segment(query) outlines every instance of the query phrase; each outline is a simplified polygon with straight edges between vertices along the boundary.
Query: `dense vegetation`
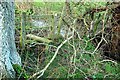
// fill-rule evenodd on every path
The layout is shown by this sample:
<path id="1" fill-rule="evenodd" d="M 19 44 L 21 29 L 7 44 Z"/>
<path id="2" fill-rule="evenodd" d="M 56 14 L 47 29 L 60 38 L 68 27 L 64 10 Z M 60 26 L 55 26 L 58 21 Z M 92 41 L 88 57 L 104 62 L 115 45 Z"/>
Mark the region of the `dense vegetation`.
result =
<path id="1" fill-rule="evenodd" d="M 16 13 L 15 11 L 16 19 L 16 39 L 17 49 L 21 56 L 23 65 L 24 66 L 20 67 L 14 64 L 14 67 L 18 75 L 15 75 L 19 78 L 22 77 L 27 79 L 30 78 L 40 78 L 38 77 L 47 78 L 82 78 L 87 79 L 87 78 L 100 79 L 100 80 L 104 78 L 107 79 L 107 78 L 116 79 L 120 79 L 120 66 L 119 61 L 116 61 L 116 60 L 104 55 L 101 49 L 101 46 L 106 43 L 104 42 L 109 42 L 109 40 L 103 33 L 102 36 L 98 39 L 100 40 L 95 41 L 96 36 L 103 32 L 104 30 L 104 34 L 107 28 L 112 26 L 111 22 L 112 16 L 111 9 L 107 9 L 103 11 L 94 12 L 94 13 L 90 12 L 90 10 L 99 8 L 103 8 L 107 6 L 111 6 L 112 5 L 105 2 L 94 3 L 86 2 L 81 2 L 76 3 L 72 2 L 68 3 L 62 2 L 56 2 L 52 3 L 48 2 L 37 2 L 31 3 L 27 2 L 27 3 L 20 4 L 22 3 L 16 3 Z M 23 6 L 25 7 L 20 7 Z"/>

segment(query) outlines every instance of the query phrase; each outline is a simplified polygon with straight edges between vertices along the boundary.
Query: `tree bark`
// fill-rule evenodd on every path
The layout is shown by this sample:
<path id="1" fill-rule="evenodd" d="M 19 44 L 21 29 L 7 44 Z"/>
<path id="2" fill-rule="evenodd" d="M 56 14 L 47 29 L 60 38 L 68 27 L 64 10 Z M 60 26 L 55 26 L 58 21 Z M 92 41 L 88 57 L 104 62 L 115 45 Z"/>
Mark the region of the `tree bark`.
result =
<path id="1" fill-rule="evenodd" d="M 3 0 L 1 1 L 0 2 L 0 77 L 4 77 L 2 76 L 9 78 L 15 78 L 15 72 L 13 68 L 12 64 L 17 64 L 21 65 L 21 59 L 18 53 L 17 52 L 15 43 L 14 32 L 14 27 L 15 29 L 14 24 L 15 26 L 14 19 L 15 18 L 14 15 L 15 17 L 14 12 L 14 0 Z"/>

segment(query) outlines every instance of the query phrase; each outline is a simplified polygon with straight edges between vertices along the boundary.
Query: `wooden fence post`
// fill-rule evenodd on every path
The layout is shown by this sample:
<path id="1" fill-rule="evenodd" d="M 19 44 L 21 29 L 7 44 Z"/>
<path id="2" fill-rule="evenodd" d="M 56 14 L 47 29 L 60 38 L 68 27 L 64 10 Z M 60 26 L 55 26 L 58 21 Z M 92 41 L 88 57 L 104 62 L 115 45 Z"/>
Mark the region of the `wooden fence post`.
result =
<path id="1" fill-rule="evenodd" d="M 25 38 L 26 32 L 25 33 L 26 22 L 26 14 L 27 13 L 23 12 L 21 14 L 21 25 L 20 38 L 20 44 L 23 51 L 25 47 Z"/>

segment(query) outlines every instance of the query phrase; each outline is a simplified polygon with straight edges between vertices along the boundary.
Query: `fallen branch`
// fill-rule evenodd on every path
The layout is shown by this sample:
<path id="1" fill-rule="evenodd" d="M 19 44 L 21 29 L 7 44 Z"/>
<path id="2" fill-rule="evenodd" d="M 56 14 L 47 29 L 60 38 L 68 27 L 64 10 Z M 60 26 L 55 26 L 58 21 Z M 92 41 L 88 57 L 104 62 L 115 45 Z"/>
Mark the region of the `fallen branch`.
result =
<path id="1" fill-rule="evenodd" d="M 40 78 L 42 76 L 49 66 L 53 61 L 56 57 L 60 48 L 68 41 L 74 36 L 72 36 L 68 38 L 64 41 L 58 46 L 56 51 L 49 63 L 40 71 L 33 74 L 30 78 L 30 79 L 33 78 L 37 75 L 40 75 L 36 78 Z"/>
<path id="2" fill-rule="evenodd" d="M 37 41 L 48 43 L 52 42 L 53 41 L 46 38 L 44 38 L 37 36 L 36 36 L 32 34 L 29 34 L 25 36 L 27 36 L 27 37 Z"/>

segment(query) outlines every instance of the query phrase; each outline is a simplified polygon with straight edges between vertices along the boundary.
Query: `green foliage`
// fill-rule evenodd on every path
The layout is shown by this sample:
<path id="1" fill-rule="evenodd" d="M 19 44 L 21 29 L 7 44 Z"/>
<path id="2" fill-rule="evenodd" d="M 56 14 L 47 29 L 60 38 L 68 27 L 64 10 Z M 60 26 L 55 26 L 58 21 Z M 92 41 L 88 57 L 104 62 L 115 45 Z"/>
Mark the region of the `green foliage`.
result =
<path id="1" fill-rule="evenodd" d="M 64 2 L 56 2 L 52 3 L 48 2 L 35 2 L 32 4 L 36 7 L 40 7 L 38 8 L 44 9 L 45 7 L 50 8 L 51 11 L 54 11 L 58 12 L 62 11 L 62 8 L 64 4 Z"/>
<path id="2" fill-rule="evenodd" d="M 74 11 L 75 15 L 77 14 L 78 16 L 82 15 L 81 16 L 87 11 L 91 10 L 92 8 L 96 8 L 105 7 L 106 6 L 106 2 L 85 2 L 83 3 L 72 3 L 73 9 L 73 13 Z M 82 14 L 80 14 L 80 13 L 81 13 Z"/>
<path id="3" fill-rule="evenodd" d="M 118 73 L 118 67 L 117 67 L 112 63 L 109 62 L 105 64 L 105 71 L 106 73 L 110 73 L 114 74 L 114 75 Z"/>
<path id="4" fill-rule="evenodd" d="M 87 43 L 85 50 L 89 50 L 93 51 L 95 48 L 93 44 L 91 43 L 90 39 L 86 36 L 83 37 L 83 38 L 85 42 L 86 45 Z"/>
<path id="5" fill-rule="evenodd" d="M 94 79 L 103 79 L 104 78 L 104 74 L 102 73 L 98 73 L 92 76 Z"/>
<path id="6" fill-rule="evenodd" d="M 29 77 L 26 73 L 24 69 L 19 65 L 17 64 L 13 64 L 13 67 L 16 73 L 16 77 L 19 78 L 17 77 L 28 79 Z"/>

